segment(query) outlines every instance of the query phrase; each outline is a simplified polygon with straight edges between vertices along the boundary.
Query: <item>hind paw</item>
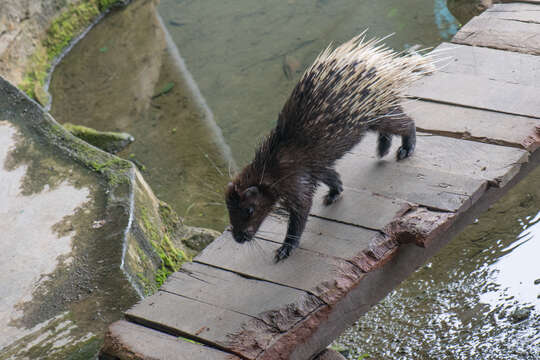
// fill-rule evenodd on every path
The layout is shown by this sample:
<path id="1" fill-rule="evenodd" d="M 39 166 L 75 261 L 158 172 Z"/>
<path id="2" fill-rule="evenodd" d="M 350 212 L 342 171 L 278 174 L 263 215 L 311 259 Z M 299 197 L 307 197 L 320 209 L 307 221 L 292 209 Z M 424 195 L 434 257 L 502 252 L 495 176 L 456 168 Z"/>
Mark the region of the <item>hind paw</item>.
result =
<path id="1" fill-rule="evenodd" d="M 330 193 L 326 194 L 323 200 L 323 204 L 326 206 L 328 206 L 332 204 L 338 200 L 340 197 L 341 199 L 341 192 L 338 193 L 334 192 L 328 192 Z"/>
<path id="2" fill-rule="evenodd" d="M 398 161 L 401 160 L 402 160 L 412 155 L 414 151 L 414 148 L 407 149 L 402 146 L 398 149 L 396 156 Z"/>
<path id="3" fill-rule="evenodd" d="M 391 147 L 392 141 L 392 136 L 388 134 L 380 133 L 378 137 L 377 152 L 378 157 L 382 158 L 383 157 L 388 154 L 389 151 Z"/>

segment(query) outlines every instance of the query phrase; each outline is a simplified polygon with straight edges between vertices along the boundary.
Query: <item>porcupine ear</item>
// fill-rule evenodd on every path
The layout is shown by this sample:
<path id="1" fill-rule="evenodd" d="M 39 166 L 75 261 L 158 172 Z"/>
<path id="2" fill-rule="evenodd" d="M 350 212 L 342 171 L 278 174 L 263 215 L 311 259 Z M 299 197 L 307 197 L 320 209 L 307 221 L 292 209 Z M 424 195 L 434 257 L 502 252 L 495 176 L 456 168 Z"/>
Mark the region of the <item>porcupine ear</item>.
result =
<path id="1" fill-rule="evenodd" d="M 226 197 L 227 197 L 227 201 L 232 201 L 237 202 L 241 199 L 240 198 L 237 187 L 233 182 L 229 182 L 227 186 Z"/>
<path id="2" fill-rule="evenodd" d="M 259 194 L 259 190 L 257 186 L 250 186 L 244 193 L 245 197 L 248 198 L 254 197 Z"/>

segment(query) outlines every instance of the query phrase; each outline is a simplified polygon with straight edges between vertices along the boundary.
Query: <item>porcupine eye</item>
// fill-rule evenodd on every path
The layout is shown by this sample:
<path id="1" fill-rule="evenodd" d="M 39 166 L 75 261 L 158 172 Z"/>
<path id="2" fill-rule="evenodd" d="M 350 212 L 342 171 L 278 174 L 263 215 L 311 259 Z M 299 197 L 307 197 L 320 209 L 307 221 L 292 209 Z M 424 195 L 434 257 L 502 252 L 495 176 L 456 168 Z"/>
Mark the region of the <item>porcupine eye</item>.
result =
<path id="1" fill-rule="evenodd" d="M 252 207 L 250 207 L 246 209 L 245 210 L 246 217 L 251 217 L 254 211 L 254 208 Z"/>

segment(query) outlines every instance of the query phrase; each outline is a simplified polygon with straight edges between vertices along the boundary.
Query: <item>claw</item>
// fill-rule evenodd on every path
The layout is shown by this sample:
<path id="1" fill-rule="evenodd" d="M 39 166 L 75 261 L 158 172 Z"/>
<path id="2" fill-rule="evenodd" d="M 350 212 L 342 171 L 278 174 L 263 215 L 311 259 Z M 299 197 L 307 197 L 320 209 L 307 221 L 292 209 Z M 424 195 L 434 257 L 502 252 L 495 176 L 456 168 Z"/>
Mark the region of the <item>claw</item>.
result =
<path id="1" fill-rule="evenodd" d="M 285 243 L 278 249 L 276 251 L 274 259 L 274 262 L 277 263 L 282 260 L 286 259 L 291 254 L 292 250 L 293 249 L 291 245 Z"/>
<path id="2" fill-rule="evenodd" d="M 341 191 L 340 193 L 336 193 L 330 192 L 324 197 L 323 202 L 324 206 L 328 206 L 332 204 L 338 200 L 341 196 Z"/>
<path id="3" fill-rule="evenodd" d="M 397 161 L 402 160 L 412 155 L 414 151 L 414 148 L 410 149 L 406 149 L 402 146 L 398 148 L 397 155 Z"/>

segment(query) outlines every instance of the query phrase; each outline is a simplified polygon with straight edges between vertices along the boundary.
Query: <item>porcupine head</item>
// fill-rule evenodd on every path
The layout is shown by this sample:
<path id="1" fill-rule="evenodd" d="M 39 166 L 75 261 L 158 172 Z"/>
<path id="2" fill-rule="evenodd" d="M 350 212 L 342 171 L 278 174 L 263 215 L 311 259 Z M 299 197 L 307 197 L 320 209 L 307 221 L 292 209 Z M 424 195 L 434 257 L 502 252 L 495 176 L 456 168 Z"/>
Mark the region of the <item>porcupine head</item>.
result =
<path id="1" fill-rule="evenodd" d="M 251 240 L 257 231 L 263 221 L 272 209 L 274 204 L 277 202 L 277 198 L 269 188 L 256 182 L 254 183 L 244 181 L 250 177 L 245 174 L 253 169 L 248 167 L 232 182 L 229 183 L 226 190 L 226 202 L 229 213 L 233 236 L 237 242 L 242 243 Z"/>
<path id="2" fill-rule="evenodd" d="M 389 147 L 391 135 L 402 135 L 402 147 L 398 153 L 398 161 L 414 151 L 414 123 L 403 114 L 400 105 L 402 90 L 422 75 L 431 72 L 431 58 L 418 55 L 400 56 L 382 45 L 376 39 L 365 42 L 363 33 L 333 50 L 326 48 L 306 71 L 288 99 L 278 119 L 277 125 L 257 149 L 254 161 L 245 167 L 227 187 L 225 196 L 234 238 L 239 244 L 251 240 L 278 200 L 290 211 L 289 227 L 285 244 L 292 248 L 298 245 L 298 241 L 305 224 L 315 189 L 320 181 L 329 186 L 332 200 L 342 191 L 339 175 L 333 170 L 334 163 L 359 142 L 365 132 L 371 130 L 380 132 L 379 155 L 383 156 Z M 280 259 L 288 256 L 290 249 L 288 249 Z M 295 177 L 298 172 L 302 173 L 303 178 Z M 409 124 L 405 128 L 398 124 Z"/>

